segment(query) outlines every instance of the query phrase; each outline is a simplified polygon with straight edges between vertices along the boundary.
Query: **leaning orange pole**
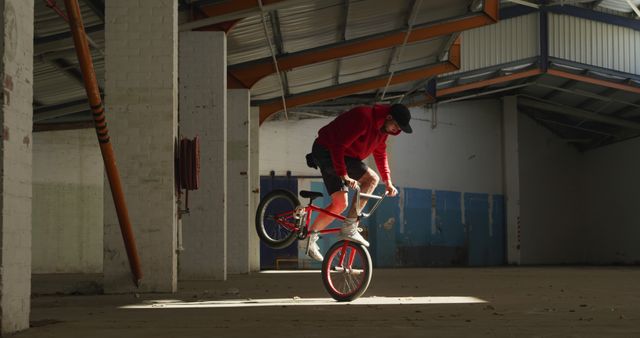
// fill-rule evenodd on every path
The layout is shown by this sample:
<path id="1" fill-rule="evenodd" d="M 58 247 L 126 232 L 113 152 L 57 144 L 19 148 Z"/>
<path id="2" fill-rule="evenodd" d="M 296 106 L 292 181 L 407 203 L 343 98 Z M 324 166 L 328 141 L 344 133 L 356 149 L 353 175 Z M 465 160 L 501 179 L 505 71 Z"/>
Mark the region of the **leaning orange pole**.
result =
<path id="1" fill-rule="evenodd" d="M 108 132 L 104 108 L 100 94 L 95 72 L 80 12 L 78 0 L 65 0 L 65 4 L 77 54 L 88 98 L 90 103 L 98 139 L 118 218 L 134 282 L 136 286 L 140 285 L 142 274 L 140 262 L 126 204 L 118 170 L 116 165 L 115 156 Z"/>

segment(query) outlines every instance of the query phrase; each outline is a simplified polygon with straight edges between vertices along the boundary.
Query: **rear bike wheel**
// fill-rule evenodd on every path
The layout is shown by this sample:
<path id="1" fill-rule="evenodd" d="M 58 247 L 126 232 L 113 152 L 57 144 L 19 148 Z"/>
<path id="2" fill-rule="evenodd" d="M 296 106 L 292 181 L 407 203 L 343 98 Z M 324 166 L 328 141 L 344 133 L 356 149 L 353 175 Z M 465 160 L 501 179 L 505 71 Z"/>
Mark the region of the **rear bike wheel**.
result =
<path id="1" fill-rule="evenodd" d="M 296 229 L 298 226 L 299 220 L 294 217 L 296 208 L 300 206 L 300 202 L 294 194 L 286 190 L 278 189 L 270 192 L 261 200 L 258 206 L 255 221 L 256 230 L 260 238 L 267 246 L 278 249 L 287 247 L 296 240 Z"/>
<path id="2" fill-rule="evenodd" d="M 370 255 L 367 249 L 360 244 L 350 241 L 343 240 L 336 243 L 330 248 L 325 256 L 322 267 L 322 276 L 324 285 L 329 294 L 337 301 L 351 301 L 356 299 L 365 293 L 370 283 L 372 276 L 372 263 Z"/>

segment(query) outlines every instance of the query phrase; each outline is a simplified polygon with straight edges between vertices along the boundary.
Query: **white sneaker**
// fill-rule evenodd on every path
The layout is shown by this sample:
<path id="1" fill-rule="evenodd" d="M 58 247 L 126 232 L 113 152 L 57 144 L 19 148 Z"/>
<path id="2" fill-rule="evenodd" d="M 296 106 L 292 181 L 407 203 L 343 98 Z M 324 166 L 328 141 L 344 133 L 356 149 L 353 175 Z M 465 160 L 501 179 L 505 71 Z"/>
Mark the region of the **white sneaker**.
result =
<path id="1" fill-rule="evenodd" d="M 344 226 L 343 226 L 339 235 L 339 238 L 346 240 L 349 240 L 354 242 L 359 243 L 367 247 L 370 245 L 368 241 L 364 239 L 364 237 L 359 233 L 358 222 L 352 219 L 345 219 Z"/>
<path id="2" fill-rule="evenodd" d="M 314 234 L 311 234 L 308 240 L 307 253 L 308 256 L 317 261 L 323 261 L 323 256 L 320 251 L 320 249 L 317 243 L 318 238 L 319 240 L 319 235 L 316 233 L 312 233 Z"/>

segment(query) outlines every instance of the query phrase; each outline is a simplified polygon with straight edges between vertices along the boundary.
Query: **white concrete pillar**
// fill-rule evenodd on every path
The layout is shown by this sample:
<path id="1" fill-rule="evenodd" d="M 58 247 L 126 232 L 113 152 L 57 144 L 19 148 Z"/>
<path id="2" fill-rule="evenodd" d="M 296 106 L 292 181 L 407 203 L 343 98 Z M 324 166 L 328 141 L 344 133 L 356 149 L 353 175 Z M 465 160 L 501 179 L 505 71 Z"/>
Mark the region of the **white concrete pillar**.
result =
<path id="1" fill-rule="evenodd" d="M 506 203 L 506 209 L 507 253 L 507 262 L 510 264 L 520 264 L 521 260 L 520 235 L 520 192 L 518 134 L 518 120 L 517 97 L 513 96 L 503 97 L 503 141 L 504 191 Z"/>
<path id="2" fill-rule="evenodd" d="M 225 280 L 227 273 L 227 176 L 227 109 L 226 78 L 226 37 L 224 32 L 194 32 L 180 32 L 180 136 L 190 138 L 200 136 L 200 182 L 199 189 L 189 193 L 189 203 L 190 213 L 182 217 L 183 250 L 180 254 L 180 279 L 208 279 Z"/>
<path id="3" fill-rule="evenodd" d="M 177 287 L 176 225 L 177 221 L 174 181 L 174 144 L 177 133 L 177 16 L 178 12 L 177 1 L 171 0 L 136 1 L 124 0 L 105 0 L 106 77 L 105 94 L 106 116 L 131 220 L 141 262 L 143 277 L 140 292 L 175 292 Z M 134 290 L 126 254 L 110 190 L 105 188 L 104 268 L 105 292 L 125 292 Z"/>
<path id="4" fill-rule="evenodd" d="M 34 0 L 0 0 L 0 16 L 2 20 L 0 44 L 0 85 L 2 89 L 0 111 L 0 240 L 0 335 L 4 336 L 28 328 L 29 324 L 31 281 L 31 254 L 32 172 L 33 66 Z"/>
<path id="5" fill-rule="evenodd" d="M 250 237 L 249 256 L 250 272 L 255 272 L 260 271 L 260 241 L 255 230 L 255 216 L 260 197 L 259 155 L 259 107 L 251 107 L 250 111 L 249 130 L 249 186 L 250 194 L 249 199 L 250 229 Z"/>
<path id="6" fill-rule="evenodd" d="M 250 259 L 251 244 L 250 237 L 251 233 L 255 229 L 252 225 L 250 212 L 249 167 L 249 139 L 250 117 L 250 91 L 246 89 L 231 89 L 227 91 L 227 105 L 228 111 L 227 116 L 228 120 L 227 125 L 227 173 L 228 199 L 227 211 L 228 228 L 227 269 L 229 274 L 240 274 L 249 273 L 250 269 L 249 263 Z"/>

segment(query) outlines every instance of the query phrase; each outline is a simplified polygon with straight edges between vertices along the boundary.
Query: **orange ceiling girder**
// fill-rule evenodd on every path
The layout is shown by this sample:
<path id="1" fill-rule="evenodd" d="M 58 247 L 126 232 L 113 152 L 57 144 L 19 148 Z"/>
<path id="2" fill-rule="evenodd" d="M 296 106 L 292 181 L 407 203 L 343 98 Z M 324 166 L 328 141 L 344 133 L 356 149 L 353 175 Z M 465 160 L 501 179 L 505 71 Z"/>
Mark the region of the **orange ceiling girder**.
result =
<path id="1" fill-rule="evenodd" d="M 436 91 L 436 96 L 439 97 L 457 93 L 462 92 L 473 89 L 481 88 L 486 86 L 503 83 L 519 79 L 526 78 L 542 74 L 542 70 L 536 68 L 531 70 L 519 72 L 494 78 L 480 81 L 473 82 L 466 84 L 448 88 Z"/>
<path id="2" fill-rule="evenodd" d="M 554 69 L 549 69 L 547 72 L 548 74 L 568 79 L 575 80 L 581 82 L 599 85 L 604 87 L 616 89 L 633 93 L 640 94 L 640 88 L 635 86 L 604 80 L 594 78 L 582 75 L 575 74 L 567 72 Z"/>
<path id="3" fill-rule="evenodd" d="M 336 98 L 383 87 L 387 84 L 389 74 L 385 75 L 357 81 L 319 90 L 293 95 L 285 98 L 287 108 L 289 108 Z M 427 66 L 410 69 L 395 73 L 388 85 L 393 85 L 422 79 L 458 70 L 460 66 L 460 38 L 449 48 L 449 58 L 446 62 L 441 62 Z M 278 99 L 274 99 L 273 101 L 260 105 L 259 122 L 261 124 L 269 117 L 279 111 L 284 110 L 282 100 Z"/>
<path id="4" fill-rule="evenodd" d="M 581 82 L 588 83 L 614 89 L 640 94 L 640 87 L 590 77 L 554 69 L 549 69 L 545 72 L 537 68 L 529 70 L 502 76 L 490 79 L 473 82 L 453 87 L 446 88 L 437 91 L 436 96 L 441 97 L 462 92 L 469 90 L 481 88 L 492 85 L 504 83 L 519 79 L 545 74 L 551 75 Z"/>
<path id="5" fill-rule="evenodd" d="M 404 42 L 407 31 L 395 31 L 368 36 L 344 42 L 293 53 L 279 57 L 277 61 L 279 70 L 284 71 L 303 66 L 358 54 L 392 47 L 400 45 Z M 407 43 L 427 40 L 433 38 L 495 23 L 498 22 L 499 0 L 485 0 L 483 11 L 462 18 L 454 19 L 433 24 L 425 24 L 412 27 Z M 233 80 L 228 80 L 229 88 L 250 88 L 261 79 L 276 72 L 272 59 L 270 57 L 235 65 L 229 66 L 227 71 L 229 76 Z"/>

